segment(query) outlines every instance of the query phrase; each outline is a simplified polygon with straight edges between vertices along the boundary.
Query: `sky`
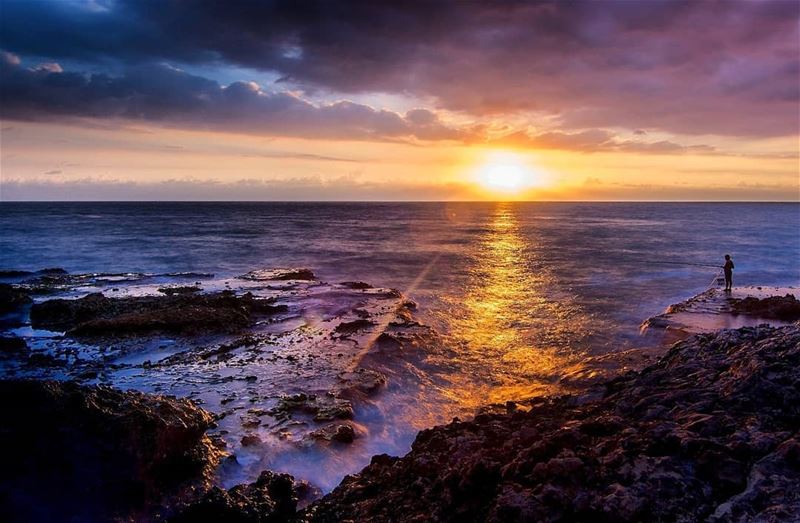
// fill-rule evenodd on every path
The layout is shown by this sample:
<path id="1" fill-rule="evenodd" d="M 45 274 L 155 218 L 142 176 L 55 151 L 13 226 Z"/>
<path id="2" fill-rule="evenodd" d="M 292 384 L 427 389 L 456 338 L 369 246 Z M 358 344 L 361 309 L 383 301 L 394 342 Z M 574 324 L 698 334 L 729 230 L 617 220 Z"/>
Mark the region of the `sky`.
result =
<path id="1" fill-rule="evenodd" d="M 434 2 L 351 1 L 0 0 L 0 200 L 800 200 L 800 3 L 796 0 L 681 0 Z"/>

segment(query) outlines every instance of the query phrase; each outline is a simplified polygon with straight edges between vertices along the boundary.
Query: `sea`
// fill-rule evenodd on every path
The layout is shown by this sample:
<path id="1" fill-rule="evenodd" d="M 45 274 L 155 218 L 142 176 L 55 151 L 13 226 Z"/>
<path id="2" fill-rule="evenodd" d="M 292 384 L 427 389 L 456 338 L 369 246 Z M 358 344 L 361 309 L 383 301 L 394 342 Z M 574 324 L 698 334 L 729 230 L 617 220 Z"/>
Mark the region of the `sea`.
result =
<path id="1" fill-rule="evenodd" d="M 534 395 L 562 378 L 565 370 L 584 359 L 616 354 L 648 344 L 639 328 L 645 319 L 716 284 L 725 253 L 735 261 L 734 286 L 800 286 L 800 203 L 557 203 L 553 202 L 421 203 L 197 203 L 185 202 L 23 203 L 4 202 L 0 204 L 0 270 L 34 270 L 59 267 L 73 273 L 213 273 L 215 278 L 227 278 L 263 268 L 306 267 L 324 282 L 359 282 L 396 289 L 416 303 L 415 319 L 433 328 L 448 348 L 452 362 L 437 366 L 449 373 L 441 389 L 451 384 L 461 408 L 476 409 L 485 404 Z M 309 478 L 328 491 L 346 473 L 355 472 L 368 461 L 370 453 L 386 450 L 377 444 L 344 466 L 339 460 L 325 478 Z M 413 439 L 416 428 L 395 438 L 388 450 L 401 454 Z M 298 470 L 295 453 L 282 468 L 296 474 L 315 474 Z M 421 396 L 406 400 L 410 409 L 426 400 Z M 452 413 L 431 418 L 442 423 Z"/>

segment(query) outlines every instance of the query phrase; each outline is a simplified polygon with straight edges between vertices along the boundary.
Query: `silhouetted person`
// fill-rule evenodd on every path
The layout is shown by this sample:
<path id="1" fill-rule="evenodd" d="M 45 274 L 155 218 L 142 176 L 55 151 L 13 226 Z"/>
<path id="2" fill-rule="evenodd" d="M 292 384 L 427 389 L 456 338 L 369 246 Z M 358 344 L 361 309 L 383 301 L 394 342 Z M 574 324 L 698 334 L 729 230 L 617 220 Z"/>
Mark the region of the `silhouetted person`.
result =
<path id="1" fill-rule="evenodd" d="M 725 281 L 725 291 L 732 291 L 732 272 L 734 268 L 734 264 L 729 254 L 726 254 L 724 258 L 725 258 L 725 263 L 722 267 L 724 271 Z"/>

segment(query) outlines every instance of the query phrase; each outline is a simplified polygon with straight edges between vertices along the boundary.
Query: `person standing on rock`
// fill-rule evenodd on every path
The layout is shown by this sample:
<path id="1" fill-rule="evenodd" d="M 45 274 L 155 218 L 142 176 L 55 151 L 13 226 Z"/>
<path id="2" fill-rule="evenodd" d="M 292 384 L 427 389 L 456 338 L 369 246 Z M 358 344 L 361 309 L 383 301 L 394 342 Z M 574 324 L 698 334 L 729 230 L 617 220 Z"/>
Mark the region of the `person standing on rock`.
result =
<path id="1" fill-rule="evenodd" d="M 725 263 L 722 267 L 724 271 L 725 281 L 725 291 L 729 293 L 732 289 L 732 272 L 734 268 L 734 264 L 729 254 L 724 255 Z"/>

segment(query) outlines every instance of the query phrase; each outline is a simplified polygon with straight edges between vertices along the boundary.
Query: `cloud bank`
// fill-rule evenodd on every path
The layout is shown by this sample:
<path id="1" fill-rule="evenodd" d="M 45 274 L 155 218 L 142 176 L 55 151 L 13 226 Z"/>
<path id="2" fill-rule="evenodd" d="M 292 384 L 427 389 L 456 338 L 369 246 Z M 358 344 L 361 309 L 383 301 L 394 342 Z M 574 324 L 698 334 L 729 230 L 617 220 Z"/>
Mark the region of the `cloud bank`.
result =
<path id="1" fill-rule="evenodd" d="M 792 1 L 707 0 L 604 1 L 412 2 L 181 2 L 174 0 L 131 0 L 72 2 L 38 0 L 4 3 L 0 47 L 21 56 L 42 57 L 41 74 L 62 67 L 53 61 L 68 61 L 106 70 L 84 87 L 91 92 L 136 87 L 144 92 L 183 81 L 189 95 L 176 98 L 165 93 L 165 110 L 230 119 L 251 116 L 252 94 L 245 83 L 221 87 L 151 69 L 157 63 L 248 68 L 280 75 L 282 82 L 294 89 L 345 94 L 392 93 L 431 101 L 431 109 L 448 109 L 476 116 L 531 113 L 548 115 L 564 132 L 617 127 L 678 133 L 768 137 L 798 134 L 800 4 Z M 328 107 L 318 119 L 342 117 L 349 134 L 418 134 L 414 122 L 356 105 Z M 287 127 L 317 125 L 311 110 L 275 93 L 255 104 L 266 116 L 282 110 L 293 114 Z M 59 107 L 36 99 L 12 113 L 18 117 L 37 110 L 58 113 Z M 454 131 L 435 126 L 418 132 L 437 138 Z M 137 112 L 137 107 L 118 108 L 106 97 L 92 107 L 110 105 L 112 110 Z M 142 102 L 140 112 L 159 110 Z M 117 71 L 116 82 L 107 80 L 111 71 Z M 334 133 L 323 124 L 321 133 Z"/>

